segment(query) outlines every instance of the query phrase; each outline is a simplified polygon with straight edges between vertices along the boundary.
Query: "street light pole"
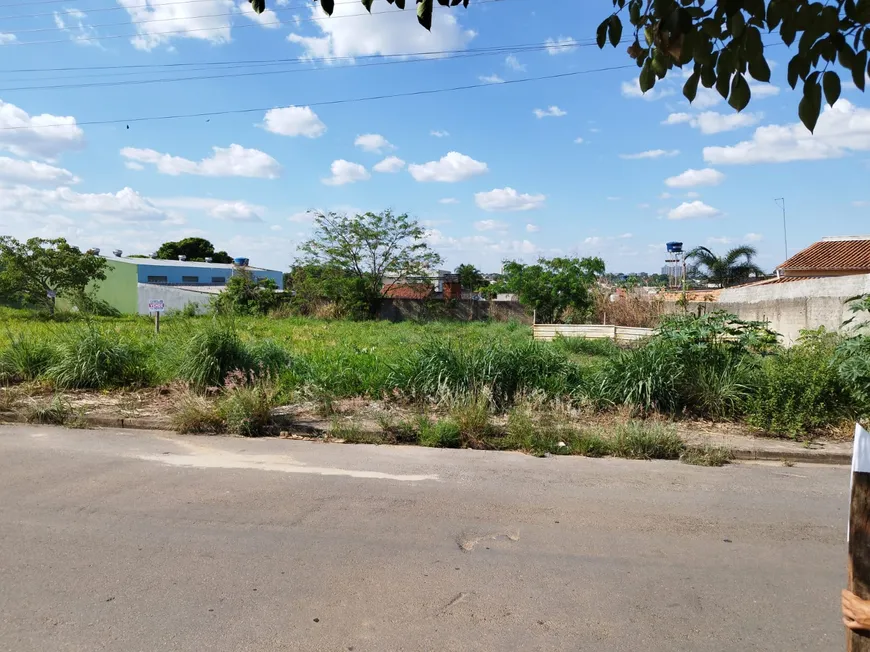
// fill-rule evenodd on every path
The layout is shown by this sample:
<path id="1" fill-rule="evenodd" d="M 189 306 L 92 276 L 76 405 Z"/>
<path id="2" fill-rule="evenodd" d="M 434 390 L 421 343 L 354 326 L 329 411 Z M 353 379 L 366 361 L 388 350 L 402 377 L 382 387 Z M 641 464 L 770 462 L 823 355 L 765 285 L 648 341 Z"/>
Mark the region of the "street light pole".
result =
<path id="1" fill-rule="evenodd" d="M 789 259 L 788 258 L 787 229 L 786 224 L 786 214 L 785 198 L 778 198 L 774 200 L 781 207 L 782 211 L 783 223 L 784 244 L 785 250 L 785 260 Z"/>

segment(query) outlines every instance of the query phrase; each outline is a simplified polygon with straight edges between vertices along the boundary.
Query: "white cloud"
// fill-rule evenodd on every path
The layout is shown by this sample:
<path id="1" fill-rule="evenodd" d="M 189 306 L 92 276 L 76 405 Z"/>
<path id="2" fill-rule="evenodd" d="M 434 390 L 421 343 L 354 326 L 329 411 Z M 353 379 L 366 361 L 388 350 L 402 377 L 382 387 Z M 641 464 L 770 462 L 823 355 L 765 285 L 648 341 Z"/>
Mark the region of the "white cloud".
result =
<path id="1" fill-rule="evenodd" d="M 80 179 L 67 170 L 44 163 L 33 161 L 26 161 L 14 159 L 7 157 L 0 157 L 0 182 L 7 183 L 21 183 L 28 184 L 32 183 L 62 185 L 78 183 Z"/>
<path id="2" fill-rule="evenodd" d="M 79 45 L 86 46 L 102 47 L 97 37 L 98 35 L 96 29 L 87 23 L 87 17 L 85 13 L 75 8 L 67 8 L 61 12 L 54 11 L 54 22 L 57 29 L 70 34 L 70 40 Z"/>
<path id="3" fill-rule="evenodd" d="M 590 236 L 583 239 L 583 244 L 590 245 L 597 245 L 602 244 L 605 240 L 604 238 L 597 236 Z"/>
<path id="4" fill-rule="evenodd" d="M 281 231 L 283 230 L 281 226 L 279 225 L 271 225 L 270 228 L 270 230 L 275 231 Z"/>
<path id="5" fill-rule="evenodd" d="M 553 56 L 574 51 L 577 46 L 577 41 L 571 37 L 559 36 L 557 39 L 549 38 L 544 42 L 548 53 Z"/>
<path id="6" fill-rule="evenodd" d="M 268 8 L 259 14 L 254 11 L 251 4 L 248 0 L 241 0 L 237 6 L 238 10 L 245 16 L 252 21 L 259 24 L 266 29 L 277 29 L 281 27 L 281 23 L 276 13 Z"/>
<path id="7" fill-rule="evenodd" d="M 237 201 L 218 204 L 210 210 L 210 215 L 218 219 L 239 222 L 258 222 L 262 221 L 255 207 L 242 201 Z"/>
<path id="8" fill-rule="evenodd" d="M 763 235 L 761 234 L 750 232 L 745 235 L 744 238 L 747 242 L 754 243 L 759 242 L 763 240 Z"/>
<path id="9" fill-rule="evenodd" d="M 720 104 L 723 100 L 720 94 L 714 89 L 709 89 L 700 85 L 695 98 L 691 105 L 693 108 L 701 110 L 711 108 Z"/>
<path id="10" fill-rule="evenodd" d="M 405 161 L 395 156 L 390 156 L 374 165 L 373 170 L 382 173 L 394 173 L 399 171 L 405 167 Z"/>
<path id="11" fill-rule="evenodd" d="M 870 206 L 870 201 L 864 200 L 857 200 L 851 202 L 851 206 L 858 208 L 863 207 Z"/>
<path id="12" fill-rule="evenodd" d="M 657 100 L 674 94 L 674 89 L 663 86 L 655 87 L 649 90 L 644 94 L 641 90 L 639 80 L 636 78 L 631 81 L 623 81 L 621 84 L 621 92 L 624 97 L 633 99 L 640 98 L 649 101 Z"/>
<path id="13" fill-rule="evenodd" d="M 505 80 L 500 77 L 498 74 L 493 74 L 488 76 L 479 76 L 479 80 L 483 83 L 490 84 L 499 84 L 504 83 Z"/>
<path id="14" fill-rule="evenodd" d="M 304 223 L 313 222 L 314 218 L 314 213 L 311 211 L 302 211 L 293 214 L 287 218 L 287 221 L 294 223 Z"/>
<path id="15" fill-rule="evenodd" d="M 582 144 L 584 143 L 584 139 L 581 137 L 577 137 L 574 141 L 575 144 Z"/>
<path id="16" fill-rule="evenodd" d="M 691 115 L 687 113 L 672 113 L 661 124 L 670 125 L 687 123 L 691 126 L 698 129 L 705 134 L 715 134 L 755 125 L 762 120 L 763 113 L 740 113 L 722 114 L 714 112 L 705 112 L 695 115 Z"/>
<path id="17" fill-rule="evenodd" d="M 460 203 L 458 199 L 450 197 L 446 198 L 443 198 L 439 200 L 439 204 L 451 205 Z"/>
<path id="18" fill-rule="evenodd" d="M 43 190 L 24 185 L 5 187 L 0 194 L 0 211 L 5 215 L 12 213 L 27 215 L 42 216 L 66 212 L 81 213 L 99 221 L 161 221 L 167 218 L 168 214 L 135 191 L 127 187 L 115 193 L 78 193 L 65 186 L 50 190 Z"/>
<path id="19" fill-rule="evenodd" d="M 717 185 L 724 180 L 725 175 L 715 169 L 709 168 L 699 170 L 689 169 L 676 176 L 665 179 L 665 183 L 668 187 L 675 188 L 684 188 L 707 185 Z"/>
<path id="20" fill-rule="evenodd" d="M 653 159 L 664 157 L 673 157 L 679 155 L 679 150 L 672 150 L 654 149 L 632 154 L 621 154 L 620 158 L 628 160 Z"/>
<path id="21" fill-rule="evenodd" d="M 158 172 L 174 176 L 185 174 L 214 177 L 250 177 L 274 179 L 280 176 L 281 166 L 273 157 L 259 150 L 245 148 L 237 144 L 232 144 L 227 148 L 213 147 L 213 155 L 198 162 L 149 149 L 125 148 L 120 151 L 124 158 L 138 162 L 156 165 Z"/>
<path id="22" fill-rule="evenodd" d="M 732 239 L 724 236 L 718 237 L 712 236 L 714 237 L 708 237 L 706 241 L 707 245 L 727 245 L 732 243 Z"/>
<path id="23" fill-rule="evenodd" d="M 628 232 L 615 236 L 619 239 L 628 239 L 633 238 L 633 234 L 629 232 Z"/>
<path id="24" fill-rule="evenodd" d="M 326 132 L 327 128 L 314 111 L 309 106 L 292 106 L 272 109 L 266 112 L 262 126 L 268 131 L 276 134 L 293 137 L 302 136 L 309 138 L 316 138 L 321 136 Z"/>
<path id="25" fill-rule="evenodd" d="M 637 208 L 644 210 L 650 208 L 650 204 L 645 202 L 643 203 L 641 203 L 637 204 Z"/>
<path id="26" fill-rule="evenodd" d="M 135 28 L 135 34 L 131 39 L 131 43 L 136 49 L 148 51 L 173 40 L 186 39 L 206 40 L 214 45 L 231 42 L 231 21 L 235 6 L 232 0 L 206 0 L 195 3 L 162 2 L 144 3 L 140 0 L 118 0 L 118 4 L 125 8 Z"/>
<path id="27" fill-rule="evenodd" d="M 333 161 L 331 165 L 331 170 L 332 176 L 321 180 L 324 184 L 336 186 L 370 179 L 370 174 L 363 165 L 347 161 L 343 159 Z"/>
<path id="28" fill-rule="evenodd" d="M 672 195 L 670 193 L 666 192 L 662 192 L 659 196 L 659 198 L 664 200 L 669 199 L 670 199 Z"/>
<path id="29" fill-rule="evenodd" d="M 16 105 L 0 101 L 0 148 L 21 157 L 32 157 L 50 160 L 57 158 L 63 152 L 82 148 L 84 144 L 84 132 L 77 126 L 75 117 L 69 116 L 58 116 L 50 114 L 30 115 Z"/>
<path id="30" fill-rule="evenodd" d="M 609 201 L 620 201 L 622 198 L 618 196 L 608 196 L 605 198 Z"/>
<path id="31" fill-rule="evenodd" d="M 542 194 L 521 194 L 511 187 L 506 187 L 501 189 L 496 189 L 486 192 L 479 192 L 475 194 L 475 201 L 478 207 L 486 211 L 524 211 L 540 208 L 546 200 L 546 196 Z"/>
<path id="32" fill-rule="evenodd" d="M 554 105 L 550 105 L 547 109 L 540 109 L 536 108 L 533 112 L 535 116 L 539 119 L 547 117 L 561 117 L 567 115 L 567 112 Z"/>
<path id="33" fill-rule="evenodd" d="M 4 33 L 0 32 L 0 45 L 15 43 L 17 39 L 16 35 L 11 33 Z"/>
<path id="34" fill-rule="evenodd" d="M 530 233 L 535 233 L 540 231 L 540 226 L 537 225 L 532 223 L 527 223 L 529 224 L 526 224 L 525 230 Z"/>
<path id="35" fill-rule="evenodd" d="M 355 137 L 354 145 L 368 152 L 377 153 L 381 153 L 385 150 L 392 150 L 396 148 L 383 136 L 379 134 L 365 134 Z"/>
<path id="36" fill-rule="evenodd" d="M 488 168 L 487 164 L 455 151 L 451 151 L 438 161 L 432 161 L 422 164 L 412 164 L 408 166 L 409 172 L 416 181 L 423 182 L 455 182 L 462 181 L 487 172 Z"/>
<path id="37" fill-rule="evenodd" d="M 475 222 L 474 225 L 475 230 L 480 231 L 505 231 L 508 227 L 507 223 L 497 220 L 488 219 Z"/>
<path id="38" fill-rule="evenodd" d="M 698 200 L 691 202 L 684 202 L 677 207 L 669 211 L 667 216 L 669 220 L 681 220 L 718 217 L 722 212 Z"/>
<path id="39" fill-rule="evenodd" d="M 776 96 L 780 93 L 780 88 L 777 86 L 770 83 L 751 81 L 749 83 L 752 99 L 761 99 Z"/>
<path id="40" fill-rule="evenodd" d="M 870 150 L 870 109 L 859 108 L 842 98 L 832 107 L 826 106 L 819 119 L 813 135 L 800 123 L 762 126 L 756 129 L 752 139 L 728 147 L 705 147 L 703 151 L 704 160 L 713 164 L 733 164 L 776 163 L 805 160 L 819 160 L 842 157 L 851 152 Z"/>
<path id="41" fill-rule="evenodd" d="M 321 35 L 313 37 L 292 33 L 287 37 L 288 41 L 301 45 L 309 58 L 412 54 L 463 50 L 476 35 L 474 31 L 464 29 L 457 20 L 458 12 L 434 11 L 431 31 L 419 28 L 415 11 L 404 11 L 387 6 L 381 8 L 377 17 L 368 17 L 365 9 L 360 3 L 336 2 L 332 17 L 328 18 L 320 7 L 320 3 L 312 3 L 309 13 Z M 351 16 L 363 16 L 352 20 L 346 18 Z M 439 55 L 426 55 L 433 58 Z"/>
<path id="42" fill-rule="evenodd" d="M 522 72 L 526 70 L 526 66 L 519 61 L 515 55 L 511 54 L 505 58 L 505 64 L 508 69 L 519 72 Z"/>
<path id="43" fill-rule="evenodd" d="M 447 137 L 449 136 L 449 132 L 445 131 L 437 130 L 432 130 L 431 132 L 430 130 L 430 135 L 437 138 L 442 138 Z"/>
<path id="44" fill-rule="evenodd" d="M 689 191 L 691 192 L 687 192 L 685 196 L 688 198 L 696 198 L 700 197 L 700 193 L 693 191 Z"/>
<path id="45" fill-rule="evenodd" d="M 145 169 L 143 165 L 134 161 L 125 161 L 125 167 L 131 170 L 137 171 L 141 171 Z"/>

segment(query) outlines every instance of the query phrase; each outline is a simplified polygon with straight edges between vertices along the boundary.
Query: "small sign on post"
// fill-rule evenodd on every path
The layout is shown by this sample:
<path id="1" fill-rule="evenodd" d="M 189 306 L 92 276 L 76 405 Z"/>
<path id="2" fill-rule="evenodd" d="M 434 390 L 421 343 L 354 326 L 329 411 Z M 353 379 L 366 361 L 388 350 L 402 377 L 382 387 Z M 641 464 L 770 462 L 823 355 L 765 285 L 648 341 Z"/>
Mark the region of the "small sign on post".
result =
<path id="1" fill-rule="evenodd" d="M 155 317 L 155 333 L 159 334 L 160 326 L 160 313 L 165 310 L 165 305 L 162 299 L 155 300 L 149 301 L 148 307 L 150 312 L 154 313 Z"/>
<path id="2" fill-rule="evenodd" d="M 866 600 L 870 599 L 870 434 L 861 425 L 856 424 L 853 448 L 853 453 L 848 534 L 848 589 L 859 598 Z M 847 652 L 870 652 L 870 633 L 847 630 Z"/>

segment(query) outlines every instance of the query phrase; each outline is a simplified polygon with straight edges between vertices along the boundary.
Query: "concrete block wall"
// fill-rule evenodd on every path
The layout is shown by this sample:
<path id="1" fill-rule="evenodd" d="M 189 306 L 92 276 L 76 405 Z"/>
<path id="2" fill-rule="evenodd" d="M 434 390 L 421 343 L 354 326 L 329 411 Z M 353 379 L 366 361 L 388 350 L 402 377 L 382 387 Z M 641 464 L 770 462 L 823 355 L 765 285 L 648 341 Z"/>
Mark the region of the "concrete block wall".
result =
<path id="1" fill-rule="evenodd" d="M 197 314 L 205 314 L 209 308 L 211 298 L 216 295 L 182 289 L 171 286 L 137 283 L 138 298 L 137 305 L 139 314 L 149 315 L 148 305 L 151 300 L 163 300 L 166 312 L 185 309 L 188 304 L 197 305 Z"/>

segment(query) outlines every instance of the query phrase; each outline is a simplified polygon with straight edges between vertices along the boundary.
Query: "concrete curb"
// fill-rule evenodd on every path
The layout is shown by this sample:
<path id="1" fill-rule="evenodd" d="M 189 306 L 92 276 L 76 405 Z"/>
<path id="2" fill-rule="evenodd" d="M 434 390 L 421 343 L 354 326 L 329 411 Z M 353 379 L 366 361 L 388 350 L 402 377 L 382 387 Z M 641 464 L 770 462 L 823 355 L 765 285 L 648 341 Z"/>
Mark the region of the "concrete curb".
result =
<path id="1" fill-rule="evenodd" d="M 839 465 L 850 465 L 852 461 L 851 453 L 830 452 L 810 449 L 804 450 L 785 451 L 778 449 L 732 449 L 733 459 L 737 461 L 775 461 Z"/>

